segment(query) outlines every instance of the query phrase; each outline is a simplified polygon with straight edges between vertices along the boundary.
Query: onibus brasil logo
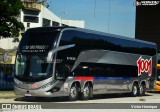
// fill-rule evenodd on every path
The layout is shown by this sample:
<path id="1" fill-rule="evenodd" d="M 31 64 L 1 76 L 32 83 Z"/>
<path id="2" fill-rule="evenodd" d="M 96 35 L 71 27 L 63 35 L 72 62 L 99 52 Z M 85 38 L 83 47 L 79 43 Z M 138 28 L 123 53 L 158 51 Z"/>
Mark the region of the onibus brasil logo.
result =
<path id="1" fill-rule="evenodd" d="M 138 76 L 142 75 L 140 74 L 144 72 L 148 73 L 148 76 L 151 76 L 152 72 L 152 58 L 148 59 L 150 60 L 146 59 L 143 59 L 142 56 L 137 60 L 138 72 Z"/>

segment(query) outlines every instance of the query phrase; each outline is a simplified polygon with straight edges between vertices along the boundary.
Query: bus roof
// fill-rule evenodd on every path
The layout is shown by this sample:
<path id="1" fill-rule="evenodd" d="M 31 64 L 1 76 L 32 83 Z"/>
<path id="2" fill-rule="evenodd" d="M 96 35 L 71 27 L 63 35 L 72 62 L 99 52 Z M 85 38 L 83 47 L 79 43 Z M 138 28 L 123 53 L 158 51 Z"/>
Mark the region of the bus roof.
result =
<path id="1" fill-rule="evenodd" d="M 138 42 L 152 45 L 156 46 L 156 44 L 152 42 L 141 40 L 129 37 L 122 36 L 114 34 L 107 33 L 93 30 L 83 28 L 79 28 L 70 26 L 58 26 L 54 27 L 41 27 L 31 28 L 26 31 L 39 31 L 37 32 L 44 31 L 48 31 L 57 30 L 55 29 L 62 31 L 62 32 L 66 30 L 72 30 L 81 31 L 82 32 L 95 34 L 100 35 L 107 36 L 111 37 L 116 38 L 127 40 Z"/>
<path id="2" fill-rule="evenodd" d="M 75 30 L 84 32 L 89 33 L 91 33 L 99 35 L 107 36 L 121 39 L 133 41 L 143 43 L 152 45 L 156 46 L 156 44 L 152 42 L 141 40 L 129 37 L 122 36 L 114 34 L 107 33 L 93 30 L 82 28 L 77 28 L 73 27 L 73 28 L 66 27 L 66 28 L 62 30 Z"/>

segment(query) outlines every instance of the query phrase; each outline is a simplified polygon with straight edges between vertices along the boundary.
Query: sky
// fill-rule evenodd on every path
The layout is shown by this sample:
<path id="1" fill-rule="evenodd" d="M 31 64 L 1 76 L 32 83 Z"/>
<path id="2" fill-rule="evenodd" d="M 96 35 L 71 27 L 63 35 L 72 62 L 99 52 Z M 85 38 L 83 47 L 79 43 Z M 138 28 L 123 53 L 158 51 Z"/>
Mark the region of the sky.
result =
<path id="1" fill-rule="evenodd" d="M 50 10 L 58 16 L 60 16 L 64 19 L 79 20 L 84 20 L 85 22 L 85 28 L 103 32 L 115 34 L 125 36 L 134 38 L 135 36 L 135 17 L 136 11 L 135 13 L 136 8 L 133 4 L 134 1 L 135 3 L 135 0 L 47 0 L 46 4 L 47 3 L 49 4 L 49 8 L 48 9 Z M 65 12 L 66 14 L 62 13 Z"/>

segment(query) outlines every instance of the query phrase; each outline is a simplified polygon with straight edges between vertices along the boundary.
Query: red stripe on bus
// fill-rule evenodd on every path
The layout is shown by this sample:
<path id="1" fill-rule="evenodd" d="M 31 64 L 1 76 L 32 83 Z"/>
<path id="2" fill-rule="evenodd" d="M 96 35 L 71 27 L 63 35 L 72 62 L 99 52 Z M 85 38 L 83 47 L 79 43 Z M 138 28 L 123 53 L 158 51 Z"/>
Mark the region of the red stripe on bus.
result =
<path id="1" fill-rule="evenodd" d="M 93 76 L 76 76 L 76 78 L 75 76 L 76 80 L 93 80 Z"/>

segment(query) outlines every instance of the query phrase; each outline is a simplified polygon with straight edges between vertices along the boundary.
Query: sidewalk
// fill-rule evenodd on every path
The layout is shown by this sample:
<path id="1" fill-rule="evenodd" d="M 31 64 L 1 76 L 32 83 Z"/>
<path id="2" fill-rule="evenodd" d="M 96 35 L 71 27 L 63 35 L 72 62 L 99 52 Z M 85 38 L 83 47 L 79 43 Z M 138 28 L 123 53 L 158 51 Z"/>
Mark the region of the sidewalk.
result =
<path id="1" fill-rule="evenodd" d="M 0 91 L 0 99 L 4 99 L 2 98 L 6 99 L 11 98 L 16 98 L 16 96 L 13 91 Z"/>

